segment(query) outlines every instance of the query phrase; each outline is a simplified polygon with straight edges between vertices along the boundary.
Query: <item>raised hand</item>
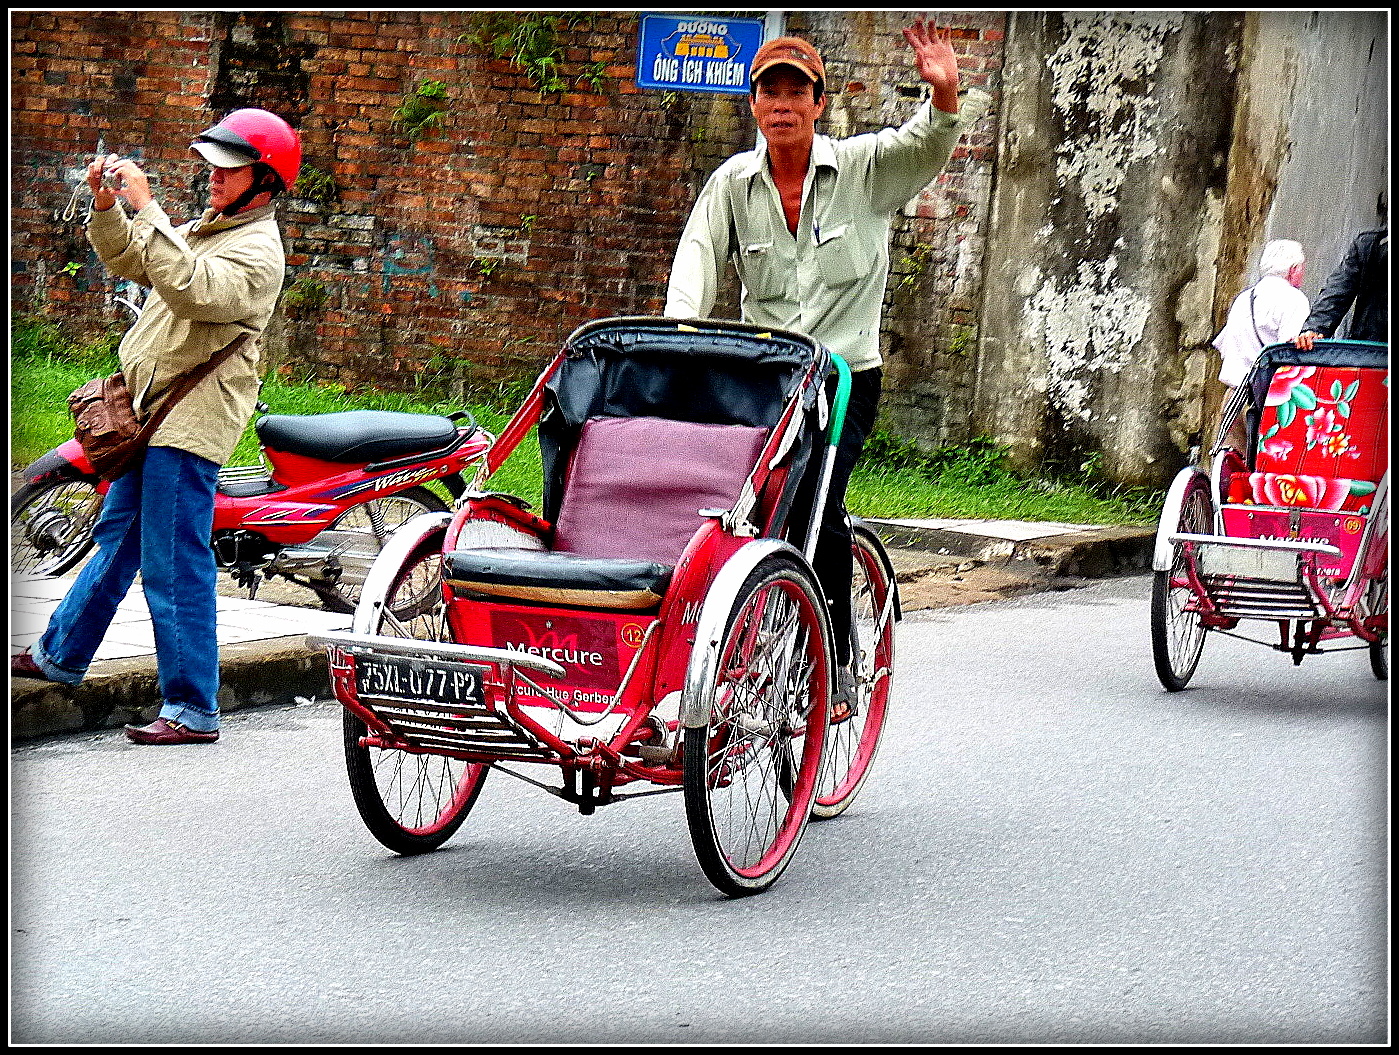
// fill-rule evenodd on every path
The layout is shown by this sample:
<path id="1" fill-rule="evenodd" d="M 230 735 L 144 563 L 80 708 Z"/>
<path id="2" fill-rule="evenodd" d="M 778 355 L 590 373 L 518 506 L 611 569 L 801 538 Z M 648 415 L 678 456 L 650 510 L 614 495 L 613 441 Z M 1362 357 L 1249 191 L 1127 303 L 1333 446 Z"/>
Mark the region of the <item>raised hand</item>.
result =
<path id="1" fill-rule="evenodd" d="M 97 156 L 88 166 L 86 173 L 86 179 L 93 198 L 93 209 L 97 211 L 105 211 L 115 205 L 115 193 L 103 183 L 103 174 L 106 166 L 117 160 L 117 155 Z"/>
<path id="2" fill-rule="evenodd" d="M 931 86 L 934 105 L 944 112 L 954 114 L 957 110 L 957 92 L 959 84 L 958 60 L 951 43 L 949 28 L 939 30 L 935 23 L 930 25 L 919 19 L 910 27 L 904 29 L 903 34 L 913 50 L 921 78 Z"/>

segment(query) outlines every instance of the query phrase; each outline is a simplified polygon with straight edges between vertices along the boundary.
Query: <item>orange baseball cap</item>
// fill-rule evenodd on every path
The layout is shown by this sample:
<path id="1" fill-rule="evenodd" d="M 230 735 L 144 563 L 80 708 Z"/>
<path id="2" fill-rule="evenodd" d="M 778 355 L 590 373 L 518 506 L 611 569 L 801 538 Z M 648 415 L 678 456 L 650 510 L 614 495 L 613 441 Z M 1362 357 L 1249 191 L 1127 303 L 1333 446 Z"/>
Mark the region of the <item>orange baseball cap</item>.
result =
<path id="1" fill-rule="evenodd" d="M 780 37 L 763 44 L 758 50 L 751 67 L 750 84 L 755 83 L 764 72 L 777 65 L 789 65 L 798 69 L 819 85 L 823 85 L 825 77 L 824 65 L 818 51 L 808 42 L 796 37 Z"/>

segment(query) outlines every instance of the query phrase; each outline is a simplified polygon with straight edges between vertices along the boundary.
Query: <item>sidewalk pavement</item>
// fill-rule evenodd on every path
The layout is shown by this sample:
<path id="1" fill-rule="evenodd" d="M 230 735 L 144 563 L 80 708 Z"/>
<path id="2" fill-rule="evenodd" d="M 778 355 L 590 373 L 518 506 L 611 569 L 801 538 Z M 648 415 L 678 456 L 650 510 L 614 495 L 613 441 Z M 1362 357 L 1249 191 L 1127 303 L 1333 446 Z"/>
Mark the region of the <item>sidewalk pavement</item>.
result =
<path id="1" fill-rule="evenodd" d="M 966 604 L 1040 590 L 1069 588 L 1081 580 L 1137 573 L 1149 569 L 1153 528 L 974 520 L 867 520 L 890 550 L 904 611 Z M 156 717 L 159 697 L 152 630 L 139 582 L 125 600 L 83 683 L 75 688 L 27 678 L 11 679 L 11 740 L 116 728 L 129 722 L 143 724 Z M 307 590 L 305 604 L 221 595 L 217 601 L 221 667 L 220 708 L 226 713 L 249 705 L 283 704 L 330 695 L 324 651 L 306 646 L 306 633 L 349 629 L 351 616 L 324 612 Z M 42 634 L 49 617 L 71 583 L 71 578 L 13 577 L 11 581 L 11 656 L 29 646 Z"/>

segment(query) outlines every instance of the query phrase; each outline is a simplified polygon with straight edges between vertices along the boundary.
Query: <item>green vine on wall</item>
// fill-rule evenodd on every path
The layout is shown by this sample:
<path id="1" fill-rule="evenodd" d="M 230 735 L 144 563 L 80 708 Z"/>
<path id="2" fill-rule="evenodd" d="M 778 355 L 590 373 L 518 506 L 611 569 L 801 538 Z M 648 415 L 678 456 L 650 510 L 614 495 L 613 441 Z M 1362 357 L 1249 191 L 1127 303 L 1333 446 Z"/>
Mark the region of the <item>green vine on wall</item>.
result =
<path id="1" fill-rule="evenodd" d="M 309 164 L 303 164 L 292 192 L 301 199 L 324 205 L 330 205 L 336 198 L 338 187 L 333 176 Z"/>
<path id="2" fill-rule="evenodd" d="M 450 108 L 446 100 L 446 85 L 440 81 L 423 78 L 414 90 L 405 97 L 402 104 L 394 113 L 394 120 L 410 140 L 415 142 L 426 134 L 440 129 Z"/>
<path id="3" fill-rule="evenodd" d="M 563 50 L 559 39 L 561 31 L 574 28 L 581 22 L 579 17 L 513 12 L 483 12 L 472 16 L 472 31 L 459 39 L 475 43 L 496 58 L 506 58 L 529 79 L 541 94 L 563 92 L 570 86 L 562 71 Z M 606 66 L 605 61 L 596 61 L 585 65 L 574 79 L 575 84 L 587 83 L 594 91 L 600 90 Z"/>
<path id="4" fill-rule="evenodd" d="M 907 269 L 900 281 L 899 285 L 900 289 L 908 289 L 915 285 L 920 277 L 927 269 L 933 254 L 932 244 L 920 243 L 906 257 Z"/>
<path id="5" fill-rule="evenodd" d="M 323 306 L 328 298 L 328 291 L 325 284 L 308 276 L 300 276 L 284 291 L 282 299 L 283 306 L 298 313 L 303 310 L 314 310 Z"/>

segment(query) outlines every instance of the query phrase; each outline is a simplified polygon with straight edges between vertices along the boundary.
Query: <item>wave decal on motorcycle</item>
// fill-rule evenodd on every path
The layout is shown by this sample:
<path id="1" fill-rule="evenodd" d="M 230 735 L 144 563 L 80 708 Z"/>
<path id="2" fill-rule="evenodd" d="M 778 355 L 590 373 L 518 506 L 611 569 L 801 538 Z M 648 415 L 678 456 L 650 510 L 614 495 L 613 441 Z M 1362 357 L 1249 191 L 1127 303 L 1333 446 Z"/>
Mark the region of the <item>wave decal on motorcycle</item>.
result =
<path id="1" fill-rule="evenodd" d="M 388 492 L 411 486 L 415 484 L 440 478 L 456 470 L 455 466 L 444 464 L 393 473 L 366 481 L 353 483 L 345 487 L 324 492 L 324 497 L 331 499 L 342 499 L 369 492 Z"/>

